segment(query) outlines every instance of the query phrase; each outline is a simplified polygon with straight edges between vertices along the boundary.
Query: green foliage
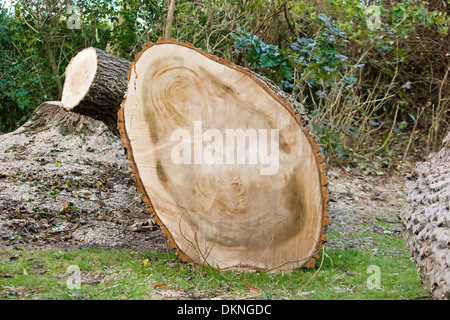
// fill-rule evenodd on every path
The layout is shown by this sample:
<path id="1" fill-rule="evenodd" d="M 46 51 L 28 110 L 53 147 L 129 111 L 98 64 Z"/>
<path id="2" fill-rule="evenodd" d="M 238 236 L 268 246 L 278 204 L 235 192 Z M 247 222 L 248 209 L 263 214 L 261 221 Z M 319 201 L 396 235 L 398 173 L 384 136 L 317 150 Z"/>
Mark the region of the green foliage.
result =
<path id="1" fill-rule="evenodd" d="M 354 155 L 375 154 L 386 149 L 398 135 L 394 132 L 386 146 L 378 137 L 381 132 L 397 126 L 395 122 L 413 124 L 428 137 L 426 152 L 439 146 L 439 139 L 449 127 L 448 111 L 450 90 L 445 77 L 450 59 L 448 55 L 450 18 L 447 3 L 411 1 L 377 2 L 374 11 L 370 11 L 366 3 L 358 0 L 296 1 L 277 1 L 265 0 L 251 1 L 205 0 L 201 1 L 177 0 L 171 35 L 180 42 L 188 42 L 213 54 L 247 67 L 267 77 L 305 106 L 317 131 L 321 133 L 329 160 L 343 161 Z M 81 29 L 68 29 L 67 2 L 33 1 L 13 1 L 14 12 L 1 11 L 0 36 L 2 60 L 0 64 L 0 131 L 12 130 L 23 122 L 41 101 L 59 99 L 65 68 L 73 56 L 85 47 L 94 46 L 111 52 L 131 61 L 147 41 L 155 41 L 163 35 L 168 4 L 168 0 L 121 0 L 107 1 L 77 0 L 69 3 L 80 8 Z M 426 105 L 422 117 L 417 117 Z"/>
<path id="2" fill-rule="evenodd" d="M 49 80 L 49 76 L 47 72 L 42 72 L 45 61 L 41 56 L 35 39 L 29 39 L 26 34 L 19 32 L 21 29 L 18 23 L 7 15 L 6 9 L 0 7 L 0 55 L 2 58 L 0 64 L 0 132 L 4 132 L 12 130 L 25 121 L 32 111 L 42 100 L 49 96 L 51 91 L 44 87 L 42 84 Z"/>
<path id="3" fill-rule="evenodd" d="M 448 34 L 449 18 L 444 11 L 428 10 L 426 2 L 395 2 L 391 9 L 387 9 L 380 3 L 377 8 L 380 17 L 371 17 L 372 13 L 359 1 L 329 0 L 324 6 L 315 6 L 309 1 L 291 2 L 293 19 L 297 19 L 299 33 L 294 33 L 285 47 L 267 44 L 254 35 L 240 31 L 237 35 L 233 33 L 234 46 L 247 66 L 269 77 L 283 89 L 299 99 L 305 104 L 315 130 L 320 136 L 328 157 L 340 164 L 343 159 L 356 155 L 382 153 L 386 156 L 392 156 L 392 151 L 389 147 L 394 138 L 401 136 L 399 129 L 412 121 L 430 121 L 430 117 L 415 118 L 410 116 L 417 113 L 426 104 L 434 105 L 433 113 L 444 115 L 444 107 L 442 101 L 442 89 L 447 88 L 447 97 L 450 89 L 441 84 L 440 98 L 426 89 L 431 87 L 429 71 L 437 72 L 434 83 L 442 83 L 444 76 L 444 65 L 448 65 L 449 57 L 444 55 L 440 49 L 449 46 Z M 369 147 L 368 141 L 375 138 L 369 133 L 386 130 L 385 139 Z M 428 51 L 428 58 L 417 45 L 423 40 L 436 48 L 436 52 Z M 433 126 L 441 128 L 441 120 L 435 116 L 433 125 L 429 122 L 421 125 L 434 132 Z M 388 134 L 392 126 L 395 134 Z M 427 39 L 431 30 L 433 39 Z"/>
<path id="4" fill-rule="evenodd" d="M 264 73 L 269 78 L 282 88 L 285 89 L 292 87 L 294 72 L 293 66 L 295 57 L 291 55 L 286 51 L 279 50 L 278 46 L 265 44 L 263 41 L 256 36 L 241 30 L 236 33 L 230 33 L 234 40 L 234 45 L 236 52 L 245 54 L 244 57 L 244 61 L 253 71 Z"/>
<path id="5" fill-rule="evenodd" d="M 298 63 L 302 71 L 302 77 L 309 85 L 313 86 L 323 81 L 329 82 L 339 78 L 339 75 L 349 67 L 348 62 L 348 57 L 343 54 L 347 40 L 346 35 L 342 30 L 336 27 L 329 17 L 324 14 L 319 14 L 317 20 L 319 22 L 320 30 L 319 34 L 315 38 L 303 37 L 299 38 L 291 44 L 291 48 L 299 53 Z"/>

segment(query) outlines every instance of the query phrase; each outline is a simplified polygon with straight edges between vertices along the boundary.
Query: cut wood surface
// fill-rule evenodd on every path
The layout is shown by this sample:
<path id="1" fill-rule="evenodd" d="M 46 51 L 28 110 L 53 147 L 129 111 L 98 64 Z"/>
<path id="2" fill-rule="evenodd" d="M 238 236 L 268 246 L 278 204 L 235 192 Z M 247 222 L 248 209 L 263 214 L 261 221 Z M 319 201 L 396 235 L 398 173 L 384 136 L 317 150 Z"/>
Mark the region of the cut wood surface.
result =
<path id="1" fill-rule="evenodd" d="M 115 56 L 97 48 L 90 47 L 79 52 L 70 62 L 66 69 L 66 75 L 61 102 L 64 108 L 70 111 L 82 114 L 104 122 L 111 131 L 118 135 L 117 122 L 117 113 L 124 98 L 124 94 L 127 88 L 127 73 L 129 69 L 129 61 L 120 57 Z"/>
<path id="2" fill-rule="evenodd" d="M 417 164 L 412 179 L 405 184 L 405 192 L 407 196 L 407 204 L 400 213 L 403 230 L 412 259 L 418 271 L 422 281 L 427 287 L 435 299 L 450 299 L 450 132 L 444 140 L 444 146 L 440 151 L 432 156 L 427 161 Z"/>
<path id="3" fill-rule="evenodd" d="M 126 98 L 119 113 L 119 128 L 122 134 L 122 141 L 136 176 L 139 189 L 171 245 L 182 259 L 202 265 L 207 264 L 222 269 L 242 267 L 251 269 L 288 270 L 303 267 L 312 267 L 325 239 L 324 226 L 328 223 L 325 166 L 314 136 L 310 134 L 283 95 L 279 94 L 250 71 L 195 48 L 190 44 L 161 39 L 155 43 L 147 43 L 131 65 Z M 273 141 L 278 134 L 278 144 L 274 147 Z"/>

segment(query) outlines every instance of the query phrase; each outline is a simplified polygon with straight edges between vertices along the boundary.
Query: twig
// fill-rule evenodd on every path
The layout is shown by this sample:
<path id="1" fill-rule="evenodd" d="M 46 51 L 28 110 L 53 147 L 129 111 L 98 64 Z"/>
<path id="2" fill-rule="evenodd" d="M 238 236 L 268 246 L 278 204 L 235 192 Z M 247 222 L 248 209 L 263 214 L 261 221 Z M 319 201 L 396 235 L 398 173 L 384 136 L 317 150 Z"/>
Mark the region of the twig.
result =
<path id="1" fill-rule="evenodd" d="M 177 0 L 171 0 L 169 5 L 169 9 L 167 14 L 165 30 L 164 33 L 164 37 L 168 40 L 170 40 L 172 24 L 173 24 L 173 19 L 175 8 L 175 1 Z"/>
<path id="2" fill-rule="evenodd" d="M 301 287 L 300 291 L 303 290 L 304 287 L 309 284 L 310 281 L 314 278 L 315 278 L 315 277 L 319 271 L 320 271 L 324 261 L 325 253 L 325 245 L 323 245 L 322 250 L 323 251 L 321 264 L 320 265 L 318 269 L 308 281 Z"/>
<path id="3" fill-rule="evenodd" d="M 426 107 L 422 106 L 420 110 L 416 116 L 415 120 L 410 137 L 409 138 L 408 144 L 405 151 L 402 161 L 404 162 L 406 158 L 413 139 L 414 133 L 418 124 L 419 119 L 424 111 Z"/>
<path id="4" fill-rule="evenodd" d="M 374 154 L 379 151 L 383 149 L 389 141 L 391 137 L 393 130 L 395 126 L 398 112 L 399 108 L 399 103 L 397 103 L 397 105 L 393 122 L 393 124 L 387 138 L 386 139 L 381 147 L 370 153 L 365 156 L 369 156 Z"/>
<path id="5" fill-rule="evenodd" d="M 98 291 L 95 293 L 96 295 L 104 292 L 115 287 L 119 286 L 119 284 L 117 284 L 112 286 L 111 286 L 103 289 L 99 291 Z"/>

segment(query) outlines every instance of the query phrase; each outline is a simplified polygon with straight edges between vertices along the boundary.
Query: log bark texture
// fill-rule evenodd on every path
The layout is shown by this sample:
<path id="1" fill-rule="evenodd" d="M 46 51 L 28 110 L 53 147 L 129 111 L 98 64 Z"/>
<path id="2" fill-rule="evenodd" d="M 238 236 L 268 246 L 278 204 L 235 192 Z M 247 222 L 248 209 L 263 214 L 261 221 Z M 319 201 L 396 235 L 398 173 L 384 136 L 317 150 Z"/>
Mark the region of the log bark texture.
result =
<path id="1" fill-rule="evenodd" d="M 411 178 L 405 185 L 405 190 L 407 197 L 407 205 L 401 210 L 400 215 L 403 230 L 412 259 L 418 271 L 422 281 L 435 299 L 450 299 L 450 293 L 450 133 L 446 138 L 442 149 L 427 161 L 417 165 Z"/>
<path id="2" fill-rule="evenodd" d="M 328 223 L 325 166 L 316 138 L 306 129 L 304 119 L 298 114 L 285 96 L 250 71 L 197 49 L 190 44 L 160 39 L 157 43 L 147 43 L 141 52 L 137 54 L 128 74 L 129 82 L 125 100 L 119 113 L 119 128 L 122 134 L 122 140 L 136 177 L 138 188 L 154 217 L 180 258 L 200 265 L 207 264 L 220 269 L 237 268 L 276 270 L 290 270 L 302 267 L 313 267 L 325 240 L 324 229 Z M 275 162 L 250 161 L 250 157 L 264 155 L 268 149 L 272 155 L 278 150 L 279 167 L 269 172 L 263 171 Z M 272 132 L 278 132 L 279 142 L 276 147 L 248 142 L 257 135 L 270 139 Z M 229 132 L 243 134 L 245 149 L 239 157 L 238 143 L 227 145 Z"/>
<path id="3" fill-rule="evenodd" d="M 70 62 L 66 69 L 66 75 L 61 102 L 64 108 L 70 111 L 85 115 L 101 121 L 115 134 L 119 135 L 117 124 L 117 113 L 124 98 L 124 95 L 128 85 L 127 74 L 130 62 L 120 57 L 110 54 L 100 49 L 91 47 L 80 51 Z"/>
<path id="4" fill-rule="evenodd" d="M 117 139 L 102 122 L 95 120 L 90 117 L 69 111 L 62 107 L 61 101 L 47 101 L 38 106 L 25 124 L 24 124 L 13 133 L 18 134 L 23 134 L 30 137 L 45 131 L 49 131 L 54 130 L 63 136 L 72 135 L 79 136 L 84 139 L 96 135 L 108 136 L 108 138 Z"/>

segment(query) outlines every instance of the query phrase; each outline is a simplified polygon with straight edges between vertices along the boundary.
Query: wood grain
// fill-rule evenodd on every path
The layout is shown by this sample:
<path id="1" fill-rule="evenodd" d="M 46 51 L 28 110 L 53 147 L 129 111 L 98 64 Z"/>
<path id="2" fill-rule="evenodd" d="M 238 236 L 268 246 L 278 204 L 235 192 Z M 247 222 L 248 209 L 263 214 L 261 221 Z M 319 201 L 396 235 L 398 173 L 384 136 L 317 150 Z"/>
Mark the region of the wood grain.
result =
<path id="1" fill-rule="evenodd" d="M 212 265 L 220 269 L 243 267 L 254 269 L 285 270 L 314 265 L 317 254 L 325 240 L 324 227 L 328 223 L 326 206 L 327 198 L 323 159 L 314 138 L 305 128 L 286 100 L 247 70 L 195 48 L 191 45 L 160 39 L 156 44 L 148 43 L 131 65 L 126 98 L 119 113 L 119 125 L 123 143 L 137 178 L 137 185 L 156 220 L 162 227 L 171 244 L 183 260 Z M 178 129 L 183 129 L 193 137 L 197 137 L 194 123 L 201 123 L 203 132 L 210 129 L 226 135 L 227 130 L 264 130 L 268 133 L 275 129 L 279 134 L 279 167 L 275 174 L 261 175 L 262 163 L 211 163 L 174 164 L 172 151 L 177 143 L 171 135 Z M 195 159 L 194 140 L 191 159 Z M 245 160 L 249 160 L 250 155 L 247 151 Z"/>
<path id="2" fill-rule="evenodd" d="M 117 114 L 124 97 L 128 82 L 127 75 L 129 68 L 130 62 L 120 57 L 108 53 L 100 49 L 91 47 L 79 52 L 76 56 L 72 58 L 66 69 L 66 79 L 64 85 L 62 97 L 62 106 L 67 110 L 87 116 L 105 123 L 110 130 L 117 135 L 119 135 L 117 124 Z"/>

